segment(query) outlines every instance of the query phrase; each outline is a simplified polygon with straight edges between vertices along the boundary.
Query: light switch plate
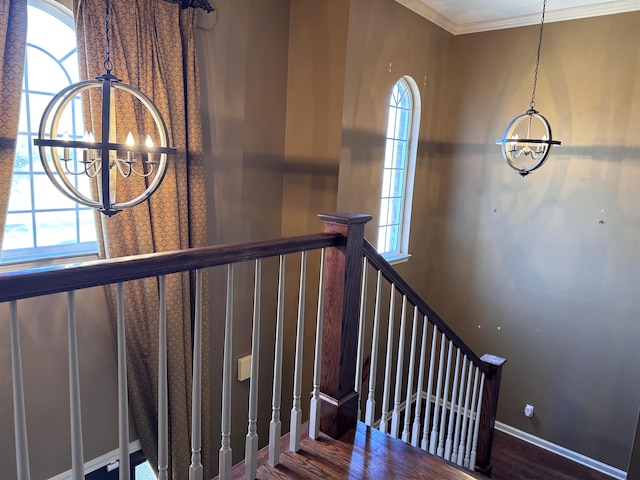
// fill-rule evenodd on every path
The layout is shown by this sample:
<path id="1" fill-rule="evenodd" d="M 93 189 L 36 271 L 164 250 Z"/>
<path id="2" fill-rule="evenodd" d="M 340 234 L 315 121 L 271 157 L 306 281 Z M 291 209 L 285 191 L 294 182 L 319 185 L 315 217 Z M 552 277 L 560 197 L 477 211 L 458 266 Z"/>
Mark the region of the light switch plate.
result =
<path id="1" fill-rule="evenodd" d="M 238 381 L 243 381 L 249 379 L 251 376 L 251 366 L 252 356 L 248 355 L 238 359 L 238 370 L 237 368 Z"/>

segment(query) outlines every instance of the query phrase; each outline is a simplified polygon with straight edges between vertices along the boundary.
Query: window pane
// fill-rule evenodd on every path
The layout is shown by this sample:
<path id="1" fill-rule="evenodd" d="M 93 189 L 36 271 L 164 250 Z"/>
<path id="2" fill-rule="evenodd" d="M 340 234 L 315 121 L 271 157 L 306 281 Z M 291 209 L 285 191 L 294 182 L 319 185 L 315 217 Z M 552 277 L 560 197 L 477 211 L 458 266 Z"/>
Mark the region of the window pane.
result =
<path id="1" fill-rule="evenodd" d="M 384 197 L 381 201 L 380 218 L 380 226 L 383 226 L 388 224 L 389 218 L 389 200 L 385 198 Z"/>
<path id="2" fill-rule="evenodd" d="M 407 143 L 404 141 L 394 141 L 393 160 L 392 168 L 400 168 L 404 169 L 406 164 L 407 150 Z"/>
<path id="3" fill-rule="evenodd" d="M 94 218 L 94 214 L 93 210 L 88 209 L 79 211 L 79 228 L 80 242 L 96 242 L 96 232 Z"/>
<path id="4" fill-rule="evenodd" d="M 388 238 L 386 246 L 386 252 L 395 252 L 399 251 L 399 226 L 397 225 L 388 228 Z"/>
<path id="5" fill-rule="evenodd" d="M 390 168 L 392 167 L 392 163 L 394 158 L 394 152 L 395 144 L 393 140 L 387 139 L 385 149 L 385 158 L 384 167 L 385 169 Z"/>
<path id="6" fill-rule="evenodd" d="M 94 198 L 91 192 L 90 185 L 90 178 L 85 175 L 80 175 L 76 177 L 76 188 L 84 195 L 89 198 Z M 81 167 L 76 167 L 79 168 Z"/>
<path id="7" fill-rule="evenodd" d="M 30 123 L 29 127 L 31 132 L 37 133 L 38 132 L 42 115 L 47 106 L 53 97 L 53 94 L 45 94 L 47 95 L 30 93 L 29 96 L 29 107 Z"/>
<path id="8" fill-rule="evenodd" d="M 402 200 L 401 198 L 394 198 L 389 200 L 390 206 L 390 211 L 389 224 L 400 224 L 401 220 L 401 216 Z"/>
<path id="9" fill-rule="evenodd" d="M 405 170 L 392 170 L 393 173 L 392 178 L 392 186 L 393 186 L 391 194 L 395 197 L 403 197 Z"/>
<path id="10" fill-rule="evenodd" d="M 61 90 L 70 84 L 69 79 L 57 60 L 41 49 L 32 46 L 27 48 L 26 59 L 27 57 L 26 66 L 28 77 L 28 90 L 39 92 L 56 92 Z"/>
<path id="11" fill-rule="evenodd" d="M 28 11 L 28 20 L 27 43 L 44 46 L 49 50 L 51 54 L 57 58 L 62 58 L 76 48 L 75 34 L 72 28 L 61 20 L 55 17 L 49 13 L 35 7 L 29 6 Z"/>
<path id="12" fill-rule="evenodd" d="M 14 164 L 14 172 L 29 172 L 30 168 L 30 159 L 29 150 L 28 139 L 27 135 L 19 135 L 17 141 L 16 152 Z"/>
<path id="13" fill-rule="evenodd" d="M 22 173 L 13 173 L 10 195 L 9 200 L 8 211 L 30 211 L 32 208 L 31 183 L 31 175 Z"/>
<path id="14" fill-rule="evenodd" d="M 19 249 L 24 248 L 33 248 L 34 244 L 33 237 L 32 219 L 31 214 L 21 214 L 9 213 L 7 217 L 3 242 L 3 250 Z"/>
<path id="15" fill-rule="evenodd" d="M 396 138 L 396 130 L 398 111 L 395 107 L 389 107 L 389 117 L 387 131 L 387 138 Z"/>
<path id="16" fill-rule="evenodd" d="M 379 252 L 384 253 L 386 252 L 387 236 L 388 227 L 379 227 L 379 233 L 377 249 Z"/>
<path id="17" fill-rule="evenodd" d="M 46 175 L 34 175 L 34 185 L 35 207 L 36 210 L 58 209 L 74 209 L 76 204 L 69 198 L 60 192 L 49 179 Z"/>
<path id="18" fill-rule="evenodd" d="M 35 217 L 36 219 L 36 239 L 38 247 L 49 246 L 71 243 L 77 243 L 77 237 L 75 211 L 62 211 L 60 212 L 37 212 Z"/>
<path id="19" fill-rule="evenodd" d="M 400 100 L 398 103 L 399 106 L 407 111 L 411 109 L 411 101 L 409 93 L 407 89 L 403 84 L 399 84 L 399 88 L 400 90 L 399 94 L 400 96 Z"/>
<path id="20" fill-rule="evenodd" d="M 409 112 L 406 110 L 397 110 L 395 130 L 395 137 L 402 140 L 407 140 L 409 132 Z"/>

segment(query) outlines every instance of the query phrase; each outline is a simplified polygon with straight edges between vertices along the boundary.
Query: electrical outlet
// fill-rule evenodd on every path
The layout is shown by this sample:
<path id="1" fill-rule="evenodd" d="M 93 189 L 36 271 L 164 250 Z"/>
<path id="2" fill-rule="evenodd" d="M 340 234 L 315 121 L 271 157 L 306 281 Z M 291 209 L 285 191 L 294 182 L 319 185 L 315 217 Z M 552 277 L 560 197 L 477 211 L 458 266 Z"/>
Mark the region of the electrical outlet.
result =
<path id="1" fill-rule="evenodd" d="M 526 404 L 524 408 L 524 412 L 525 416 L 529 418 L 533 418 L 534 414 L 534 406 L 529 404 Z"/>

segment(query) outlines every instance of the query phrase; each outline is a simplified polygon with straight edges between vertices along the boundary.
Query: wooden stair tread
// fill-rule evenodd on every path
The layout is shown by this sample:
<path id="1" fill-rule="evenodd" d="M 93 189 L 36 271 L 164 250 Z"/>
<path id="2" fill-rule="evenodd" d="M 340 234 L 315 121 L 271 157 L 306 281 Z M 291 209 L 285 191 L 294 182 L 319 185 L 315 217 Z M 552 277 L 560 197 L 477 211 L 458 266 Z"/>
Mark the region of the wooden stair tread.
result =
<path id="1" fill-rule="evenodd" d="M 281 442 L 280 464 L 274 468 L 267 464 L 268 446 L 259 452 L 257 478 L 261 480 L 310 480 L 323 479 L 346 480 L 374 479 L 379 480 L 393 479 L 430 480 L 463 480 L 482 479 L 486 477 L 464 470 L 438 457 L 429 454 L 404 442 L 358 422 L 356 427 L 337 440 L 321 434 L 319 440 L 313 440 L 308 437 L 305 426 L 300 451 L 296 453 L 289 451 L 289 436 L 285 435 Z M 233 467 L 232 474 L 233 479 L 244 479 L 244 462 Z"/>

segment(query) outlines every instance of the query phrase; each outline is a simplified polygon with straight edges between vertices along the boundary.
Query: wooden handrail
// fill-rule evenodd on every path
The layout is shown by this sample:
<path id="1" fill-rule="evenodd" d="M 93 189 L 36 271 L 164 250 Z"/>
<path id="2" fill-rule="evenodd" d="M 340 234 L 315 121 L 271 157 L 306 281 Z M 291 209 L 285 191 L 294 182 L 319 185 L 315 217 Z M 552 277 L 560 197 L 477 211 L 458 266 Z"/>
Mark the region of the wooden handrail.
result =
<path id="1" fill-rule="evenodd" d="M 397 290 L 402 294 L 406 295 L 407 299 L 429 318 L 429 321 L 437 326 L 439 331 L 444 333 L 446 337 L 452 341 L 474 364 L 480 368 L 483 373 L 488 374 L 490 367 L 477 356 L 466 344 L 442 319 L 422 298 L 409 284 L 404 278 L 397 273 L 377 250 L 365 239 L 363 247 L 364 254 L 374 268 L 380 271 L 386 280 L 395 285 Z"/>
<path id="2" fill-rule="evenodd" d="M 264 258 L 345 244 L 345 237 L 338 233 L 321 233 L 317 234 L 272 240 L 203 247 L 177 251 L 155 253 L 101 260 L 12 271 L 0 273 L 0 302 L 10 301 L 116 283 L 222 265 Z"/>

